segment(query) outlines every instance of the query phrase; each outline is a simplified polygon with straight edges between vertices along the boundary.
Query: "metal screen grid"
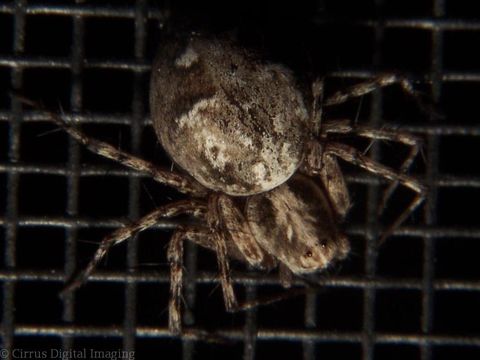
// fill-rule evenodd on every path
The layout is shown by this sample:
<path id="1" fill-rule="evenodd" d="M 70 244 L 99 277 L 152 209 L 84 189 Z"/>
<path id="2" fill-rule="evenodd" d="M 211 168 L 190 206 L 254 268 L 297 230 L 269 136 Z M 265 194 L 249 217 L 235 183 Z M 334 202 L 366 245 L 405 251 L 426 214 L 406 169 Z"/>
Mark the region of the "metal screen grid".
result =
<path id="1" fill-rule="evenodd" d="M 199 263 L 200 272 L 189 274 L 187 302 L 197 302 L 197 309 L 185 319 L 201 327 L 208 327 L 208 318 L 221 329 L 220 334 L 240 342 L 224 345 L 210 344 L 196 335 L 174 341 L 167 332 L 164 311 L 168 294 L 168 269 L 165 264 L 156 270 L 138 262 L 139 254 L 146 246 L 143 241 L 131 241 L 109 257 L 106 270 L 97 272 L 85 288 L 60 302 L 56 296 L 65 278 L 92 253 L 83 253 L 82 239 L 96 240 L 116 227 L 146 213 L 151 206 L 146 204 L 142 183 L 148 180 L 133 172 L 87 154 L 78 144 L 62 134 L 52 133 L 45 116 L 35 111 L 23 109 L 17 100 L 3 99 L 0 115 L 1 146 L 0 181 L 2 201 L 0 205 L 1 238 L 5 253 L 2 264 L 2 347 L 10 351 L 16 348 L 35 349 L 59 348 L 135 349 L 137 358 L 155 355 L 190 358 L 212 357 L 259 358 L 280 354 L 314 360 L 315 356 L 357 358 L 402 358 L 441 359 L 456 354 L 458 358 L 473 358 L 480 353 L 479 320 L 474 305 L 479 299 L 478 271 L 469 269 L 460 258 L 449 263 L 443 253 L 459 258 L 458 242 L 469 244 L 459 248 L 475 254 L 480 233 L 475 216 L 455 203 L 456 189 L 464 191 L 463 199 L 476 202 L 480 181 L 478 164 L 463 165 L 461 155 L 474 157 L 480 131 L 474 107 L 451 109 L 466 103 L 480 80 L 478 69 L 472 66 L 450 70 L 447 65 L 455 62 L 444 44 L 446 35 L 479 33 L 480 23 L 468 12 L 463 13 L 448 3 L 436 0 L 426 14 L 402 16 L 391 15 L 381 20 L 357 20 L 357 25 L 372 33 L 372 64 L 346 66 L 328 73 L 330 79 L 355 82 L 378 73 L 373 70 L 385 66 L 381 44 L 388 30 L 423 30 L 431 41 L 427 68 L 413 69 L 417 78 L 431 80 L 431 95 L 436 103 L 446 103 L 447 120 L 422 120 L 404 128 L 425 135 L 425 180 L 431 190 L 424 210 L 397 232 L 399 236 L 378 250 L 374 244 L 374 234 L 378 225 L 375 214 L 379 193 L 378 180 L 356 171 L 347 178 L 354 188 L 370 184 L 364 196 L 367 204 L 356 204 L 357 212 L 364 212 L 347 228 L 358 253 L 339 274 L 322 277 L 320 283 L 326 287 L 319 294 L 309 293 L 307 297 L 231 317 L 224 314 L 218 290 L 210 294 L 216 283 L 215 266 L 208 267 L 209 255 L 189 246 L 186 265 L 190 270 Z M 0 27 L 13 37 L 13 42 L 5 41 L 0 54 L 0 77 L 9 81 L 6 90 L 25 91 L 54 107 L 59 99 L 68 118 L 82 124 L 94 135 L 100 134 L 134 153 L 152 155 L 155 141 L 149 126 L 147 98 L 151 32 L 160 31 L 156 25 L 165 20 L 166 11 L 144 1 L 116 5 L 91 2 L 66 4 L 16 1 L 0 4 Z M 63 52 L 50 54 L 31 54 L 28 44 L 30 24 L 38 16 L 54 21 L 63 18 L 71 22 L 65 29 L 72 42 Z M 111 44 L 119 56 L 90 46 L 92 38 L 91 19 L 98 20 L 96 31 L 101 31 L 117 20 L 122 23 L 114 28 L 121 34 L 132 33 L 125 41 L 134 49 L 130 54 L 122 53 L 124 47 Z M 239 271 L 235 278 L 239 292 L 250 299 L 277 282 L 275 274 Z M 394 251 L 401 251 L 399 241 L 421 254 L 399 253 L 403 260 L 412 254 L 415 269 L 409 276 L 384 276 L 377 264 L 391 260 L 397 267 Z M 399 318 L 387 312 L 401 309 L 384 305 L 397 297 L 405 300 L 405 307 L 415 303 L 416 326 L 395 323 Z M 372 97 L 369 120 L 374 125 L 380 125 L 384 115 L 382 92 Z M 145 243 L 162 249 L 170 234 L 159 231 L 145 236 Z M 326 12 L 318 20 L 320 30 L 324 24 L 346 23 L 344 18 L 328 18 L 329 2 L 324 2 Z M 99 201 L 90 203 L 88 197 L 107 198 L 111 206 L 95 214 Z M 43 160 L 44 152 L 24 149 L 46 146 L 54 161 Z M 169 200 L 162 187 L 154 196 L 159 203 Z M 454 307 L 461 320 L 456 322 L 447 315 L 449 307 Z M 24 198 L 37 194 L 40 203 L 33 206 Z M 59 188 L 64 194 L 59 202 L 52 198 Z M 156 304 L 159 314 L 142 309 Z M 464 101 L 449 101 L 444 92 L 456 99 L 464 96 Z M 46 82 L 28 84 L 29 76 Z M 166 222 L 157 228 L 171 229 L 174 224 Z M 127 85 L 120 90 L 115 74 Z M 69 76 L 50 77 L 57 70 Z M 37 186 L 40 178 L 47 179 L 48 185 Z M 475 263 L 475 257 L 465 252 L 464 257 Z M 106 89 L 113 91 L 112 97 L 101 93 Z M 127 135 L 127 139 L 118 140 L 118 133 Z M 391 253 L 382 261 L 382 251 Z M 102 176 L 109 180 L 102 188 Z M 443 159 L 450 154 L 456 160 Z M 464 315 L 471 309 L 471 318 Z"/>

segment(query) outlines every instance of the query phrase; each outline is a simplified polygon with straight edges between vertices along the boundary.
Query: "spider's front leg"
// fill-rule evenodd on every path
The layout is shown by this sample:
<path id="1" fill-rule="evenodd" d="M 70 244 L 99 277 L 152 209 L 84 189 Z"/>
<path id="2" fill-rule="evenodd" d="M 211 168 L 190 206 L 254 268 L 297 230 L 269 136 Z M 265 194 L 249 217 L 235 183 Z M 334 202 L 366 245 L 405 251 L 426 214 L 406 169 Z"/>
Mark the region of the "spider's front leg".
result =
<path id="1" fill-rule="evenodd" d="M 189 226 L 176 230 L 169 244 L 168 253 L 168 258 L 171 272 L 170 279 L 169 321 L 169 330 L 173 333 L 178 334 L 182 333 L 181 304 L 183 281 L 183 241 L 189 240 L 201 246 L 215 251 L 220 272 L 220 279 L 222 287 L 226 309 L 232 311 L 237 310 L 237 304 L 231 281 L 228 258 L 232 250 L 232 243 L 228 246 L 223 236 L 211 229 Z"/>
<path id="2" fill-rule="evenodd" d="M 325 153 L 324 145 L 318 140 L 313 140 L 308 142 L 306 150 L 306 154 L 304 163 L 302 167 L 303 172 L 310 176 L 319 176 L 322 184 L 325 188 L 329 198 L 339 219 L 342 220 L 346 215 L 351 207 L 351 203 L 348 188 L 344 176 L 335 156 L 334 155 Z"/>
<path id="3" fill-rule="evenodd" d="M 169 319 L 168 326 L 170 331 L 175 334 L 180 334 L 182 321 L 181 318 L 181 304 L 183 280 L 183 243 L 184 239 L 188 238 L 190 233 L 193 230 L 183 229 L 179 229 L 174 232 L 170 241 L 167 255 L 170 266 L 170 288 L 169 311 Z"/>
<path id="4" fill-rule="evenodd" d="M 274 266 L 274 261 L 260 247 L 253 236 L 245 218 L 229 196 L 219 193 L 215 193 L 209 196 L 207 209 L 202 216 L 207 222 L 206 226 L 198 227 L 189 226 L 184 228 L 177 229 L 172 238 L 169 247 L 168 254 L 171 270 L 171 295 L 169 305 L 169 327 L 172 332 L 177 334 L 181 332 L 181 299 L 183 272 L 183 241 L 188 240 L 216 252 L 224 301 L 227 311 L 236 311 L 245 307 L 238 305 L 234 292 L 230 273 L 229 258 L 233 258 L 249 264 L 255 267 L 270 268 Z"/>
<path id="5" fill-rule="evenodd" d="M 444 116 L 437 112 L 432 103 L 424 100 L 421 93 L 415 89 L 410 79 L 405 76 L 393 73 L 385 73 L 371 79 L 352 86 L 343 91 L 338 91 L 324 100 L 323 103 L 324 106 L 332 106 L 339 105 L 348 101 L 351 99 L 364 96 L 378 89 L 398 84 L 404 93 L 410 97 L 424 114 L 437 118 L 441 118 Z"/>
<path id="6" fill-rule="evenodd" d="M 392 73 L 387 73 L 378 76 L 370 80 L 365 81 L 347 88 L 346 90 L 337 92 L 325 99 L 323 103 L 326 106 L 330 106 L 339 105 L 348 101 L 351 99 L 366 95 L 378 89 L 390 86 L 394 84 L 399 84 L 402 90 L 408 95 L 414 98 L 417 102 L 421 102 L 419 93 L 414 88 L 410 80 L 403 76 Z"/>
<path id="7" fill-rule="evenodd" d="M 411 203 L 385 231 L 380 238 L 380 242 L 383 242 L 397 227 L 401 225 L 412 212 L 424 201 L 428 189 L 420 182 L 414 178 L 401 173 L 397 173 L 392 169 L 381 164 L 371 159 L 358 150 L 350 146 L 339 143 L 327 143 L 325 150 L 325 154 L 331 154 L 341 158 L 346 161 L 363 168 L 368 171 L 383 177 L 392 181 L 397 182 L 411 189 L 417 194 Z"/>
<path id="8" fill-rule="evenodd" d="M 231 197 L 220 193 L 215 193 L 209 197 L 207 217 L 207 221 L 211 230 L 219 267 L 224 298 L 227 311 L 234 311 L 238 309 L 238 305 L 233 290 L 229 268 L 228 257 L 230 253 L 235 254 L 250 265 L 256 267 L 262 267 L 269 266 L 271 259 L 261 248 L 255 239 L 244 216 L 237 207 Z"/>
<path id="9" fill-rule="evenodd" d="M 422 139 L 417 136 L 407 132 L 399 130 L 383 129 L 376 129 L 371 127 L 360 125 L 352 126 L 350 120 L 330 120 L 325 123 L 322 129 L 323 133 L 328 136 L 328 134 L 353 134 L 362 137 L 372 139 L 372 141 L 382 140 L 396 142 L 405 145 L 409 147 L 409 153 L 399 168 L 398 172 L 402 174 L 406 174 L 412 165 L 415 159 L 418 155 L 422 147 L 423 143 Z M 381 214 L 385 208 L 389 199 L 399 184 L 399 181 L 393 181 L 384 192 L 378 210 L 378 214 Z"/>

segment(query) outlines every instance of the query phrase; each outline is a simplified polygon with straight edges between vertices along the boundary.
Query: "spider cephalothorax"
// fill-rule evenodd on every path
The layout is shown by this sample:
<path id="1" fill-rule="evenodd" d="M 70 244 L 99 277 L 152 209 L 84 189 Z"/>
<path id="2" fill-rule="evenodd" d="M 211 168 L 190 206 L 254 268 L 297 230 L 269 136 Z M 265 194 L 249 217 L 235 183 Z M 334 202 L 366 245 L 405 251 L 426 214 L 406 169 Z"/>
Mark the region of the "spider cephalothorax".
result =
<path id="1" fill-rule="evenodd" d="M 156 180 L 189 195 L 187 199 L 162 206 L 129 226 L 119 229 L 104 239 L 89 265 L 65 290 L 70 290 L 80 286 L 112 246 L 153 225 L 161 218 L 188 214 L 201 221 L 178 227 L 171 238 L 168 253 L 171 269 L 171 292 L 169 326 L 172 331 L 179 332 L 181 328 L 180 311 L 183 241 L 187 239 L 216 252 L 225 302 L 228 311 L 237 308 L 230 276 L 228 258 L 235 258 L 257 268 L 272 268 L 278 265 L 285 284 L 289 274 L 304 274 L 324 270 L 332 261 L 346 258 L 350 245 L 338 225 L 344 218 L 350 206 L 349 194 L 337 158 L 342 159 L 392 181 L 385 194 L 383 205 L 399 183 L 417 193 L 410 205 L 386 231 L 384 237 L 401 223 L 424 199 L 426 190 L 423 185 L 406 173 L 419 151 L 420 141 L 409 133 L 351 125 L 349 121 L 321 119 L 321 106 L 333 106 L 396 82 L 409 94 L 415 95 L 408 81 L 393 75 L 384 75 L 324 98 L 322 82 L 316 81 L 312 87 L 313 104 L 308 107 L 290 72 L 283 66 L 266 62 L 251 52 L 226 41 L 193 36 L 185 40 L 163 43 L 153 67 L 150 98 L 153 125 L 162 144 L 171 157 L 185 171 L 173 172 L 121 151 L 110 145 L 90 138 L 82 132 L 66 123 L 56 114 L 50 114 L 51 118 L 77 140 L 94 152 L 152 176 Z M 409 155 L 397 172 L 370 159 L 362 152 L 348 145 L 330 140 L 331 133 L 399 142 L 412 147 Z"/>

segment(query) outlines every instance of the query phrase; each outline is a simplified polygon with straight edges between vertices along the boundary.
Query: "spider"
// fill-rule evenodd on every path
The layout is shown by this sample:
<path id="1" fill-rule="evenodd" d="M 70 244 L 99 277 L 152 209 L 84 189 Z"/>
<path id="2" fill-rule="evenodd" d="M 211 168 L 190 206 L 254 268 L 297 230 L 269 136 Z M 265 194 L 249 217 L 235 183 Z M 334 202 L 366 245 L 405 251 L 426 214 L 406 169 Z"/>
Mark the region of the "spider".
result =
<path id="1" fill-rule="evenodd" d="M 175 172 L 155 165 L 88 136 L 64 121 L 59 115 L 49 112 L 49 116 L 54 122 L 91 151 L 148 175 L 160 183 L 170 186 L 187 195 L 187 199 L 161 206 L 130 225 L 119 229 L 104 238 L 91 261 L 65 288 L 64 292 L 76 289 L 87 279 L 111 247 L 156 224 L 160 219 L 186 214 L 199 220 L 193 225 L 181 225 L 174 232 L 168 246 L 168 258 L 171 269 L 169 312 L 169 329 L 174 333 L 181 333 L 181 300 L 183 268 L 183 241 L 188 240 L 216 252 L 225 306 L 230 312 L 238 308 L 231 280 L 228 258 L 234 258 L 261 270 L 278 267 L 282 283 L 288 284 L 291 276 L 313 273 L 323 270 L 333 262 L 345 258 L 350 248 L 348 240 L 338 227 L 350 208 L 349 193 L 337 159 L 341 159 L 391 181 L 383 196 L 381 211 L 397 186 L 401 184 L 416 193 L 413 200 L 383 234 L 383 240 L 419 206 L 426 196 L 426 186 L 406 174 L 421 148 L 421 140 L 412 134 L 396 130 L 375 129 L 367 126 L 353 126 L 348 120 L 322 120 L 321 108 L 341 104 L 355 97 L 360 97 L 382 87 L 398 83 L 407 94 L 417 96 L 408 80 L 392 74 L 386 74 L 323 98 L 323 81 L 315 81 L 312 86 L 312 103 L 309 110 L 289 71 L 280 65 L 261 62 L 254 54 L 225 42 L 193 37 L 186 44 L 177 42 L 162 49 L 153 67 L 150 99 L 154 127 L 162 144 L 172 158 L 184 171 Z M 351 135 L 376 140 L 394 141 L 410 147 L 410 152 L 397 171 L 371 159 L 355 148 L 330 139 L 332 134 Z M 238 133 L 238 123 L 251 125 L 245 136 Z M 23 98 L 25 103 L 38 107 L 35 103 Z"/>

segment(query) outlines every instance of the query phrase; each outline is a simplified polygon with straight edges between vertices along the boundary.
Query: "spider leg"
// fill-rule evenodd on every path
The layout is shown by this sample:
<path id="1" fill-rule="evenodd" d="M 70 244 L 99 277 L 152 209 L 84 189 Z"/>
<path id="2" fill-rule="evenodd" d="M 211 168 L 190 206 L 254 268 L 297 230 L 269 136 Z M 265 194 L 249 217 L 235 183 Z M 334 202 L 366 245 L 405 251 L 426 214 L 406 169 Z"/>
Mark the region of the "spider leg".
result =
<path id="1" fill-rule="evenodd" d="M 72 279 L 62 291 L 61 295 L 77 289 L 82 285 L 104 257 L 112 246 L 120 243 L 142 231 L 156 224 L 160 218 L 177 216 L 181 214 L 187 214 L 198 215 L 202 213 L 206 210 L 205 206 L 202 202 L 195 200 L 184 200 L 161 207 L 157 209 L 128 226 L 118 229 L 105 237 L 101 242 L 93 257 L 90 261 L 85 269 Z"/>
<path id="2" fill-rule="evenodd" d="M 387 73 L 378 76 L 372 79 L 350 87 L 343 91 L 338 91 L 326 99 L 323 103 L 326 106 L 338 105 L 344 103 L 353 98 L 360 97 L 372 92 L 377 89 L 389 86 L 395 84 L 399 84 L 403 92 L 412 98 L 423 113 L 434 118 L 442 118 L 445 116 L 438 112 L 432 104 L 423 100 L 420 92 L 414 89 L 411 81 L 407 77 L 392 73 Z"/>
<path id="3" fill-rule="evenodd" d="M 233 288 L 230 269 L 227 254 L 227 249 L 225 239 L 221 234 L 215 232 L 214 237 L 215 245 L 216 249 L 217 261 L 220 273 L 220 278 L 226 310 L 230 312 L 234 311 L 238 306 L 235 294 Z"/>
<path id="4" fill-rule="evenodd" d="M 311 89 L 313 98 L 312 101 L 311 113 L 310 120 L 310 124 L 311 130 L 314 136 L 318 136 L 321 130 L 322 112 L 323 101 L 324 93 L 324 79 L 316 79 L 312 84 Z"/>
<path id="5" fill-rule="evenodd" d="M 218 194 L 212 198 L 211 207 L 218 220 L 219 229 L 216 233 L 216 245 L 217 257 L 221 274 L 222 288 L 224 292 L 225 303 L 228 311 L 237 311 L 241 308 L 236 301 L 231 284 L 230 273 L 227 260 L 229 246 L 233 245 L 249 265 L 259 268 L 268 268 L 273 267 L 273 259 L 263 251 L 251 231 L 248 222 L 245 217 L 237 208 L 231 198 L 223 194 Z"/>
<path id="6" fill-rule="evenodd" d="M 76 140 L 92 152 L 120 163 L 125 166 L 130 168 L 150 175 L 156 181 L 173 187 L 182 192 L 198 196 L 205 196 L 206 190 L 198 183 L 186 176 L 163 169 L 151 163 L 114 147 L 108 143 L 94 139 L 90 137 L 82 131 L 74 127 L 70 124 L 64 121 L 60 115 L 46 109 L 40 104 L 24 97 L 17 96 L 19 100 L 28 105 L 46 112 L 49 118 Z"/>
<path id="7" fill-rule="evenodd" d="M 389 225 L 380 238 L 380 243 L 382 243 L 397 227 L 401 225 L 412 212 L 424 201 L 428 189 L 419 181 L 405 174 L 395 172 L 394 170 L 379 163 L 371 159 L 358 150 L 350 146 L 339 143 L 327 143 L 325 151 L 326 154 L 332 154 L 341 158 L 346 161 L 358 166 L 368 171 L 383 177 L 392 181 L 397 182 L 411 189 L 417 194 L 409 205 L 397 218 L 391 225 Z"/>
<path id="8" fill-rule="evenodd" d="M 291 289 L 287 292 L 283 292 L 279 294 L 237 304 L 236 302 L 228 311 L 234 312 L 243 311 L 257 307 L 270 304 L 304 294 L 305 292 L 305 288 L 298 289 Z M 216 240 L 212 238 L 210 230 L 203 228 L 195 228 L 193 231 L 187 230 L 182 234 L 183 239 L 187 239 L 205 248 L 216 251 Z M 293 282 L 293 274 L 285 267 L 279 264 L 279 279 L 284 287 L 290 287 Z M 236 245 L 231 243 L 227 240 L 226 244 L 228 256 L 242 261 L 246 261 L 244 254 L 240 253 Z M 271 259 L 271 263 L 265 262 L 272 268 L 275 264 L 273 259 Z"/>
<path id="9" fill-rule="evenodd" d="M 273 267 L 274 262 L 269 255 L 265 253 L 255 239 L 244 216 L 236 206 L 230 197 L 220 193 L 215 193 L 210 196 L 208 202 L 207 222 L 210 228 L 214 249 L 217 254 L 217 259 L 225 304 L 227 311 L 235 311 L 238 307 L 237 301 L 233 289 L 228 260 L 229 256 L 240 258 L 251 266 L 268 268 Z M 212 247 L 207 243 L 206 247 Z"/>
<path id="10" fill-rule="evenodd" d="M 282 263 L 279 264 L 279 269 L 278 274 L 279 272 L 279 278 L 280 282 L 284 288 L 290 288 L 292 285 L 294 275 L 290 269 Z"/>
<path id="11" fill-rule="evenodd" d="M 329 198 L 339 219 L 343 219 L 346 215 L 351 205 L 349 193 L 344 176 L 338 164 L 336 157 L 330 154 L 325 153 L 321 142 L 317 141 L 311 141 L 307 144 L 305 160 L 302 170 L 309 176 L 319 176 Z"/>
<path id="12" fill-rule="evenodd" d="M 183 241 L 188 240 L 192 241 L 201 246 L 216 251 L 218 264 L 220 271 L 220 278 L 226 307 L 228 311 L 235 311 L 239 310 L 234 293 L 231 279 L 227 254 L 229 247 L 226 246 L 224 238 L 219 233 L 213 233 L 209 230 L 205 228 L 188 227 L 175 231 L 169 244 L 168 253 L 168 258 L 171 270 L 170 289 L 171 294 L 169 304 L 169 328 L 172 333 L 181 334 L 181 295 L 183 283 Z"/>
<path id="13" fill-rule="evenodd" d="M 376 90 L 394 84 L 399 84 L 404 92 L 418 101 L 420 96 L 411 83 L 411 81 L 405 77 L 390 73 L 380 75 L 371 80 L 366 81 L 352 86 L 343 91 L 338 91 L 324 100 L 324 105 L 329 106 L 338 105 L 346 102 L 354 98 L 363 96 Z"/>
<path id="14" fill-rule="evenodd" d="M 217 215 L 220 221 L 220 232 L 225 235 L 227 243 L 227 249 L 231 243 L 242 256 L 245 262 L 254 267 L 259 268 L 269 267 L 270 258 L 260 246 L 256 240 L 245 217 L 236 206 L 230 196 L 219 194 L 215 197 Z"/>
<path id="15" fill-rule="evenodd" d="M 213 233 L 209 230 L 205 228 L 186 227 L 186 228 L 176 230 L 170 241 L 168 251 L 168 258 L 170 265 L 171 272 L 170 279 L 169 324 L 169 328 L 172 333 L 181 334 L 181 295 L 183 284 L 183 241 L 190 240 L 203 247 L 216 251 L 221 276 L 220 278 L 227 310 L 232 311 L 236 309 L 237 305 L 231 282 L 228 260 L 225 250 L 223 237 L 219 234 Z"/>
<path id="16" fill-rule="evenodd" d="M 224 236 L 214 229 L 210 230 L 206 229 L 188 229 L 182 232 L 179 232 L 169 247 L 169 259 L 171 263 L 171 290 L 172 298 L 170 302 L 170 312 L 169 325 L 174 332 L 179 332 L 180 322 L 180 308 L 179 301 L 181 289 L 182 269 L 182 262 L 180 253 L 183 252 L 183 247 L 177 243 L 185 239 L 190 240 L 201 246 L 216 252 L 218 266 L 220 274 L 220 279 L 226 310 L 230 312 L 236 311 L 238 307 L 237 302 L 233 288 L 228 258 L 230 246 L 227 246 Z"/>
<path id="17" fill-rule="evenodd" d="M 177 230 L 173 234 L 169 244 L 167 257 L 170 264 L 170 288 L 169 311 L 169 321 L 168 325 L 171 332 L 175 334 L 181 334 L 181 295 L 183 283 L 183 241 L 188 230 Z"/>
<path id="18" fill-rule="evenodd" d="M 391 141 L 403 144 L 410 147 L 409 153 L 399 168 L 399 173 L 406 174 L 410 168 L 422 147 L 423 143 L 422 139 L 410 133 L 399 130 L 377 129 L 366 126 L 352 126 L 348 120 L 340 120 L 336 121 L 332 120 L 325 123 L 323 129 L 324 133 L 348 134 L 352 133 L 356 135 L 374 140 L 380 140 Z M 394 180 L 388 187 L 383 194 L 381 202 L 379 206 L 378 213 L 381 214 L 385 208 L 389 199 L 399 184 L 399 180 Z"/>

